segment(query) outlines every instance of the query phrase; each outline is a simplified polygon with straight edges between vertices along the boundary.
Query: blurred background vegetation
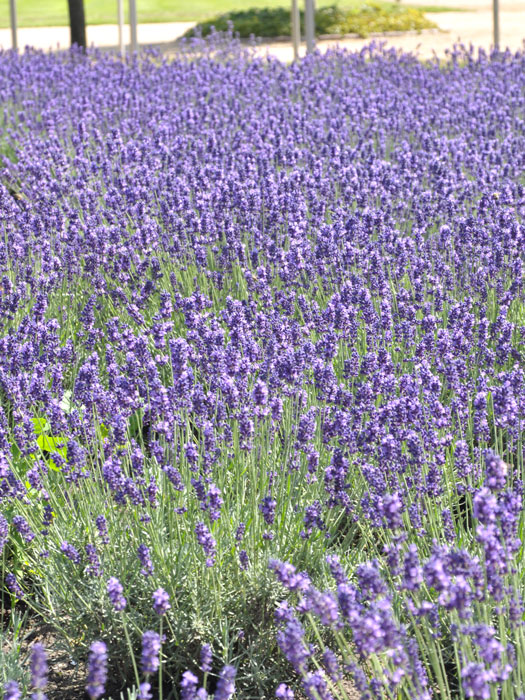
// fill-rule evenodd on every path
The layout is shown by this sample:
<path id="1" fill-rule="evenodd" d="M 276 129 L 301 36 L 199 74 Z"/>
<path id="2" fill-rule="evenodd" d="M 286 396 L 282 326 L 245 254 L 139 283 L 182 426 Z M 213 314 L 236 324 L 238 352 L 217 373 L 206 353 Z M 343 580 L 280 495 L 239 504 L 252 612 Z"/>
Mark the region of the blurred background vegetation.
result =
<path id="1" fill-rule="evenodd" d="M 138 21 L 142 23 L 209 20 L 228 13 L 252 11 L 260 14 L 272 9 L 281 8 L 281 15 L 289 14 L 289 3 L 284 0 L 194 0 L 190 3 L 179 0 L 137 0 Z M 20 27 L 69 25 L 67 0 L 17 0 L 18 23 Z M 114 24 L 117 20 L 117 12 L 116 1 L 110 2 L 106 0 L 84 0 L 87 24 Z M 364 8 L 369 8 L 366 12 L 373 16 L 379 14 L 374 7 L 381 7 L 383 13 L 391 14 L 393 18 L 403 12 L 401 8 L 410 9 L 403 4 L 377 2 L 365 4 L 362 0 L 343 0 L 340 11 L 355 15 Z M 9 27 L 9 2 L 0 2 L 0 27 Z M 452 9 L 442 7 L 424 6 L 417 8 L 425 12 L 436 12 Z M 317 9 L 322 10 L 333 5 L 333 0 L 317 0 Z M 268 21 L 279 22 L 279 13 L 274 16 L 268 13 Z M 128 2 L 124 1 L 126 16 Z M 333 10 L 329 10 L 327 17 L 333 15 Z M 325 21 L 326 17 L 320 17 L 320 21 Z M 264 36 L 275 36 L 275 34 L 264 34 Z M 258 4 L 260 9 L 252 10 Z M 337 21 L 343 21 L 340 15 Z"/>

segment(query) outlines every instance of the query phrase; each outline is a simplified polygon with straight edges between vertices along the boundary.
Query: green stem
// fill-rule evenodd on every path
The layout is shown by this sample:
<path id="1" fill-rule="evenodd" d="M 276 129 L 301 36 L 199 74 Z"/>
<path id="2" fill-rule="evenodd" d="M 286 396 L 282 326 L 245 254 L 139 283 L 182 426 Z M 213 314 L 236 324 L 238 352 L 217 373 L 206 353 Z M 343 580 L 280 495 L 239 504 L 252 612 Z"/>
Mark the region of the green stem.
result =
<path id="1" fill-rule="evenodd" d="M 162 674 L 162 667 L 163 661 L 162 657 L 163 625 L 163 618 L 161 615 L 160 622 L 160 640 L 161 646 L 160 650 L 159 669 L 158 679 L 159 685 L 159 700 L 163 700 Z"/>
<path id="2" fill-rule="evenodd" d="M 140 679 L 134 653 L 133 654 L 133 649 L 127 628 L 125 615 L 123 612 L 122 618 L 122 622 L 125 635 L 132 662 L 135 678 L 137 684 L 137 688 L 141 687 L 140 686 Z"/>

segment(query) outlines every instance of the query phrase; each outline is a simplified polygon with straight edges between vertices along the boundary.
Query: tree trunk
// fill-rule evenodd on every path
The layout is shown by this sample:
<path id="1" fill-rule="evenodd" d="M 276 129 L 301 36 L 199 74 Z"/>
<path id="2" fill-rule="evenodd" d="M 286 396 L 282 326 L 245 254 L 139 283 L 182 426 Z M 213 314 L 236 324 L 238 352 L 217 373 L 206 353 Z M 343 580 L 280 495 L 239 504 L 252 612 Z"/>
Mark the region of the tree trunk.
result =
<path id="1" fill-rule="evenodd" d="M 86 29 L 84 8 L 84 4 L 83 0 L 68 0 L 70 23 L 71 45 L 77 45 L 85 49 L 87 44 L 86 37 Z"/>

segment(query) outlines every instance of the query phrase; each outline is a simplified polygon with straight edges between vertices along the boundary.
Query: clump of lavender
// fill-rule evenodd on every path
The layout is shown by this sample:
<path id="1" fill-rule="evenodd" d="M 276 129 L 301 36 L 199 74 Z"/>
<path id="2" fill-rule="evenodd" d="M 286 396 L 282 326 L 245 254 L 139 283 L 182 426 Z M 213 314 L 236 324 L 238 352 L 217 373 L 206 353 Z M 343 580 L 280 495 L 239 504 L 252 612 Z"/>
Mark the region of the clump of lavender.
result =
<path id="1" fill-rule="evenodd" d="M 229 37 L 216 38 L 210 46 L 196 39 L 168 63 L 146 52 L 126 63 L 105 54 L 0 54 L 0 93 L 3 99 L 0 171 L 0 548 L 6 588 L 72 639 L 99 639 L 101 594 L 107 591 L 111 614 L 104 624 L 141 697 L 176 685 L 183 671 L 196 668 L 195 639 L 208 639 L 227 659 L 238 658 L 245 695 L 290 698 L 290 688 L 281 684 L 267 640 L 272 638 L 308 698 L 344 698 L 349 679 L 363 697 L 516 699 L 525 676 L 523 652 L 523 426 L 525 425 L 523 53 L 451 49 L 446 66 L 371 46 L 357 53 L 336 50 L 288 65 L 258 60 Z M 202 684 L 184 674 L 181 690 L 187 696 L 204 697 L 216 659 L 203 664 Z M 134 655 L 141 629 L 159 635 L 145 639 L 145 668 L 155 668 L 142 679 Z M 233 670 L 223 669 L 218 695 L 228 696 L 233 690 Z M 260 629 L 261 634 L 240 644 L 239 630 Z M 274 622 L 266 607 L 282 591 Z"/>

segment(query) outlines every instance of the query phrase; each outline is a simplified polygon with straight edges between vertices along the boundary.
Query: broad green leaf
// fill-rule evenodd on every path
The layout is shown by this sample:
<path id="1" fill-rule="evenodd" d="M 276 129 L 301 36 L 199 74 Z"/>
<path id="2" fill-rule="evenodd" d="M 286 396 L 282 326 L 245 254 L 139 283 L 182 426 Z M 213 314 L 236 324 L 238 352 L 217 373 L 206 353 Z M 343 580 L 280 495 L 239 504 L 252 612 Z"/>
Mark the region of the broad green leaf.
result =
<path id="1" fill-rule="evenodd" d="M 37 435 L 47 432 L 50 428 L 50 424 L 45 417 L 35 417 L 31 419 L 34 425 L 34 430 Z"/>
<path id="2" fill-rule="evenodd" d="M 66 459 L 67 453 L 67 449 L 66 444 L 67 440 L 61 436 L 51 436 L 42 434 L 37 437 L 37 443 L 42 450 L 53 453 L 57 453 L 61 455 Z"/>

